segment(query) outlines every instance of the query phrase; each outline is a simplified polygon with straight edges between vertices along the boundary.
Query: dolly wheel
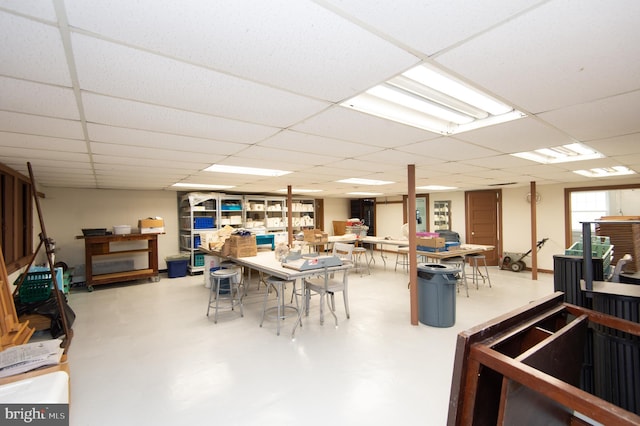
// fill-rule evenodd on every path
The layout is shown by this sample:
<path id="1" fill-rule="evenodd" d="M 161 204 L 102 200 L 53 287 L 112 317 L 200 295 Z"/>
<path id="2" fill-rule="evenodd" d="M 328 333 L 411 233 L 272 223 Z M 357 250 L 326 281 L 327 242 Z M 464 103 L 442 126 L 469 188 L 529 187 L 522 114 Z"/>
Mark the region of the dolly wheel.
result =
<path id="1" fill-rule="evenodd" d="M 510 266 L 511 261 L 511 257 L 509 256 L 507 256 L 503 258 L 502 264 L 500 269 L 508 269 Z"/>
<path id="2" fill-rule="evenodd" d="M 520 272 L 523 268 L 522 269 L 522 264 L 519 262 L 513 262 L 510 266 L 510 267 L 513 272 Z"/>

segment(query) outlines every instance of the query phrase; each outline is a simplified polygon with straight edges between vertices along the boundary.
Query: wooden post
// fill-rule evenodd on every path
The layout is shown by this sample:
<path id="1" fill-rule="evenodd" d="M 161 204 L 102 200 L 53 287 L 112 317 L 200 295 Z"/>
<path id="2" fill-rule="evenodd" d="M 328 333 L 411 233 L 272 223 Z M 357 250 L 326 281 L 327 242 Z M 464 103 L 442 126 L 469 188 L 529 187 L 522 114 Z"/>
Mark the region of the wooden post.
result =
<path id="1" fill-rule="evenodd" d="M 411 324 L 418 325 L 418 304 L 417 281 L 417 266 L 416 243 L 416 222 L 415 218 L 416 206 L 415 171 L 415 165 L 412 164 L 408 166 L 408 206 L 409 250 L 408 256 L 409 258 L 409 276 Z"/>
<path id="2" fill-rule="evenodd" d="M 537 259 L 537 201 L 536 182 L 532 181 L 530 184 L 530 197 L 531 227 L 531 254 L 532 264 L 531 268 L 532 272 L 532 280 L 538 280 Z"/>
<path id="3" fill-rule="evenodd" d="M 288 244 L 289 248 L 292 248 L 293 240 L 293 231 L 292 226 L 293 222 L 292 217 L 292 186 L 288 184 L 287 189 L 287 214 Z"/>

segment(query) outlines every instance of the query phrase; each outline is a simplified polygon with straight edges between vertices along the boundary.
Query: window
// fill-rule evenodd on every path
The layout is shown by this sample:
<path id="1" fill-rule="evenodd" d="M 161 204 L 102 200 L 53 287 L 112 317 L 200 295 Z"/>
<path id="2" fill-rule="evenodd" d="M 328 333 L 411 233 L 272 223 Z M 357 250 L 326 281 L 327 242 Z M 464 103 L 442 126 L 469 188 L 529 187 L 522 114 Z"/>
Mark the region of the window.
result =
<path id="1" fill-rule="evenodd" d="M 4 165 L 0 164 L 0 213 L 1 217 L 0 238 L 1 247 L 8 273 L 11 273 L 28 264 L 33 254 L 32 197 L 30 180 L 26 177 Z"/>

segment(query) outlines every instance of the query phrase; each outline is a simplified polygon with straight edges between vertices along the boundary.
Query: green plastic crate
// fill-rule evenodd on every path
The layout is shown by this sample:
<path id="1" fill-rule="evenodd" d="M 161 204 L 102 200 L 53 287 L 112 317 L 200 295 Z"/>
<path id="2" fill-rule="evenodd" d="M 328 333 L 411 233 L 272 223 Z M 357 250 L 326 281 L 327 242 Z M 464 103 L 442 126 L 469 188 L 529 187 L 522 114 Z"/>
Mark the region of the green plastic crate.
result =
<path id="1" fill-rule="evenodd" d="M 194 266 L 197 267 L 203 267 L 205 262 L 204 255 L 204 253 L 196 253 L 194 256 Z"/>
<path id="2" fill-rule="evenodd" d="M 613 246 L 610 244 L 604 244 L 592 243 L 592 257 L 603 258 L 611 255 L 612 250 Z M 583 242 L 575 242 L 570 248 L 565 250 L 565 255 L 583 255 Z"/>
<path id="3" fill-rule="evenodd" d="M 46 272 L 28 272 L 26 277 L 18 292 L 19 298 L 21 303 L 32 303 L 46 300 L 50 297 L 52 289 L 52 277 L 50 272 Z M 20 278 L 14 284 L 18 282 Z"/>

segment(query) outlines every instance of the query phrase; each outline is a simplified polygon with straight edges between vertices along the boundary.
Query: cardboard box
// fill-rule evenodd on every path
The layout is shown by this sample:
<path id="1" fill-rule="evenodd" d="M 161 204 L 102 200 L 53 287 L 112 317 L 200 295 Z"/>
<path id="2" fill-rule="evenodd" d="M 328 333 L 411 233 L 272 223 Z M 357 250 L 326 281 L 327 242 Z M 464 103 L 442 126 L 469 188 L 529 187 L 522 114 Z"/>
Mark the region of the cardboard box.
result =
<path id="1" fill-rule="evenodd" d="M 252 234 L 253 235 L 248 236 L 232 235 L 225 243 L 225 247 L 229 246 L 228 247 L 228 256 L 239 258 L 244 257 L 257 256 L 257 249 L 256 236 Z M 227 251 L 223 249 L 223 254 Z"/>
<path id="2" fill-rule="evenodd" d="M 256 236 L 253 234 L 248 236 L 232 235 L 231 236 L 228 241 L 229 241 L 232 247 L 256 247 Z"/>
<path id="3" fill-rule="evenodd" d="M 433 238 L 417 238 L 416 241 L 416 245 L 419 246 L 434 248 L 444 248 L 445 246 L 445 239 L 441 237 L 437 237 Z"/>
<path id="4" fill-rule="evenodd" d="M 139 222 L 139 228 L 157 228 L 164 227 L 164 223 L 163 219 L 156 219 L 148 218 L 146 219 L 140 219 Z"/>
<path id="5" fill-rule="evenodd" d="M 316 243 L 328 243 L 328 233 L 322 231 L 318 229 L 312 229 L 310 230 L 303 230 L 304 241 Z"/>
<path id="6" fill-rule="evenodd" d="M 164 223 L 163 219 L 158 219 L 148 218 L 146 219 L 140 219 L 138 225 L 139 225 L 140 233 L 142 234 L 161 233 L 165 233 Z"/>

